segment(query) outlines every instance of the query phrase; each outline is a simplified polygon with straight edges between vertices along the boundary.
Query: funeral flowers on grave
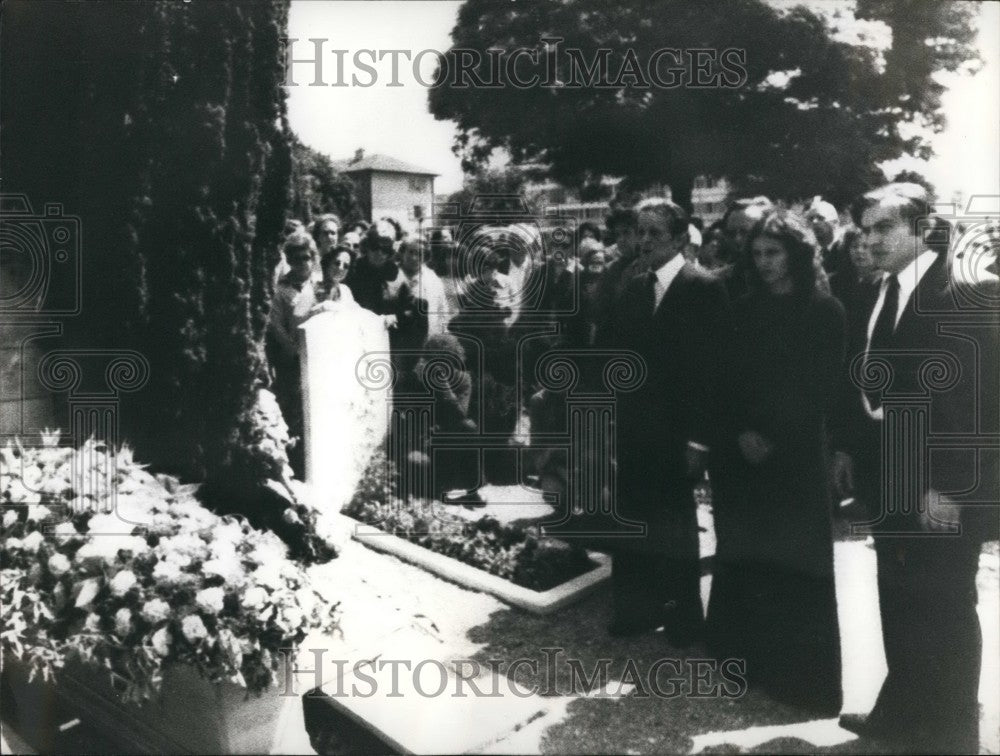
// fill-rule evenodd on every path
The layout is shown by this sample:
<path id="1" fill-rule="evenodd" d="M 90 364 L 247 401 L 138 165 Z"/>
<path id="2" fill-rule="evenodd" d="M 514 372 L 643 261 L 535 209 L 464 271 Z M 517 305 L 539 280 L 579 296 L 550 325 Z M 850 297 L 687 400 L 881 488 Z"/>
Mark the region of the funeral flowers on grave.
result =
<path id="1" fill-rule="evenodd" d="M 166 664 L 189 663 L 211 682 L 230 680 L 258 693 L 273 682 L 278 652 L 300 643 L 311 630 L 333 631 L 337 623 L 335 603 L 315 592 L 301 566 L 288 559 L 288 547 L 272 533 L 255 530 L 245 520 L 211 514 L 194 499 L 192 488 L 154 477 L 133 462 L 128 451 L 110 457 L 120 486 L 117 511 L 110 511 L 111 499 L 76 490 L 72 470 L 80 470 L 81 481 L 109 467 L 105 447 L 92 440 L 79 450 L 62 448 L 50 439 L 48 447 L 30 448 L 8 443 L 0 452 L 0 521 L 3 527 L 0 545 L 0 647 L 5 657 L 15 656 L 30 667 L 32 675 L 49 679 L 70 660 L 95 663 L 125 678 L 132 700 L 145 699 L 158 688 Z"/>

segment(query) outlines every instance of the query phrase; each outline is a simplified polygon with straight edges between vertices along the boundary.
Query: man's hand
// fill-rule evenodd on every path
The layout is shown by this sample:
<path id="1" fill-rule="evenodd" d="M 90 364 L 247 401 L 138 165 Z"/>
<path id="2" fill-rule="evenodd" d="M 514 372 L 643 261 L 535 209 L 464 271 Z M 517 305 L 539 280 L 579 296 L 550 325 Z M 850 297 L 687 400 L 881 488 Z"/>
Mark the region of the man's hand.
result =
<path id="1" fill-rule="evenodd" d="M 844 499 L 854 494 L 854 466 L 853 459 L 849 454 L 839 451 L 834 453 L 831 465 L 831 476 L 835 491 L 840 498 Z"/>
<path id="2" fill-rule="evenodd" d="M 925 498 L 925 506 L 918 511 L 921 529 L 927 532 L 952 533 L 958 532 L 960 517 L 960 506 L 944 495 L 930 489 Z"/>
<path id="3" fill-rule="evenodd" d="M 685 454 L 686 468 L 688 478 L 700 480 L 703 476 L 707 466 L 708 456 L 708 451 L 694 446 L 689 443 L 686 448 Z"/>
<path id="4" fill-rule="evenodd" d="M 396 314 L 392 314 L 383 316 L 384 324 L 387 329 L 391 329 L 396 328 L 398 324 L 398 320 Z"/>
<path id="5" fill-rule="evenodd" d="M 765 438 L 755 431 L 744 431 L 738 438 L 738 442 L 741 452 L 746 460 L 753 465 L 759 465 L 769 457 L 772 451 L 772 446 Z"/>

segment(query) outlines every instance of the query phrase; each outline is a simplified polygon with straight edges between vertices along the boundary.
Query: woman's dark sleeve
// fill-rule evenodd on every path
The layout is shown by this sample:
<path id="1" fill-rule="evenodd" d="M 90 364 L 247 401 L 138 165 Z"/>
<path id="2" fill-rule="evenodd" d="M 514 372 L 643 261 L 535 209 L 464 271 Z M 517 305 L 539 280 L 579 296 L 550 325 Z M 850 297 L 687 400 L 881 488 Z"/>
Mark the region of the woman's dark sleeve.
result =
<path id="1" fill-rule="evenodd" d="M 805 347 L 801 356 L 803 369 L 785 399 L 778 398 L 773 430 L 765 434 L 769 440 L 791 452 L 812 449 L 821 438 L 824 418 L 829 417 L 836 407 L 839 383 L 845 350 L 845 320 L 843 308 L 837 300 L 829 296 L 820 296 L 810 307 L 803 324 L 805 328 L 803 343 Z"/>

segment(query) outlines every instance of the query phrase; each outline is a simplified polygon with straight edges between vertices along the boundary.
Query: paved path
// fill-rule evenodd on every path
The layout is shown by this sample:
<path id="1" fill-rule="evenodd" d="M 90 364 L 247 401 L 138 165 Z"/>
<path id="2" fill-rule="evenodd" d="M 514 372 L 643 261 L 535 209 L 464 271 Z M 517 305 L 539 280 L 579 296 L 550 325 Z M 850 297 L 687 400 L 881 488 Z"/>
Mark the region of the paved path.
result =
<path id="1" fill-rule="evenodd" d="M 607 637 L 605 628 L 610 618 L 610 591 L 606 588 L 554 616 L 536 617 L 511 608 L 491 597 L 466 590 L 352 541 L 343 541 L 341 557 L 327 565 L 310 568 L 314 578 L 339 605 L 343 619 L 339 637 L 308 639 L 302 667 L 311 668 L 309 648 L 321 648 L 321 682 L 328 694 L 338 679 L 338 661 L 350 668 L 358 660 L 452 661 L 466 658 L 486 669 L 493 659 L 508 689 L 499 697 L 459 702 L 449 715 L 450 687 L 442 696 L 385 700 L 388 711 L 407 711 L 414 742 L 442 744 L 475 743 L 475 750 L 487 753 L 661 753 L 736 752 L 759 748 L 764 752 L 867 753 L 874 747 L 837 727 L 834 720 L 810 722 L 792 707 L 780 705 L 753 690 L 740 699 L 642 696 L 627 676 L 629 659 L 641 672 L 665 658 L 683 658 L 657 632 L 624 642 Z M 884 672 L 877 607 L 874 551 L 862 541 L 839 541 L 835 550 L 844 662 L 845 710 L 866 711 L 874 700 Z M 1000 562 L 995 551 L 982 557 L 979 579 L 984 658 L 980 699 L 983 707 L 982 738 L 985 752 L 1000 754 Z M 571 689 L 570 657 L 587 673 L 609 659 L 609 678 L 602 690 Z M 26 752 L 14 734 L 6 732 L 2 752 Z M 299 675 L 302 690 L 313 687 L 314 673 Z M 527 703 L 511 690 L 542 692 Z M 703 585 L 706 598 L 711 579 L 707 575 Z M 515 659 L 526 660 L 515 669 L 510 666 Z M 382 678 L 380 694 L 390 686 Z"/>
<path id="2" fill-rule="evenodd" d="M 337 582 L 345 615 L 345 641 L 362 633 L 362 626 L 393 627 L 391 642 L 369 636 L 360 655 L 347 648 L 347 658 L 369 658 L 379 653 L 417 663 L 430 655 L 440 660 L 473 659 L 485 666 L 493 658 L 520 684 L 543 694 L 545 709 L 534 722 L 522 723 L 523 704 L 500 697 L 486 704 L 492 715 L 492 744 L 476 750 L 498 753 L 587 752 L 621 751 L 630 753 L 697 752 L 704 750 L 746 750 L 769 744 L 764 750 L 794 752 L 817 750 L 852 753 L 872 748 L 836 725 L 836 720 L 809 721 L 791 707 L 783 706 L 752 690 L 741 700 L 642 699 L 631 684 L 619 684 L 630 657 L 643 670 L 662 658 L 682 657 L 656 633 L 628 641 L 614 641 L 605 635 L 611 597 L 608 588 L 552 617 L 533 617 L 429 575 L 396 560 L 360 549 L 352 542 L 341 557 L 354 565 L 360 581 L 350 590 L 342 579 L 342 562 L 315 569 L 315 578 L 322 580 L 324 569 Z M 844 666 L 845 711 L 867 711 L 874 701 L 885 672 L 877 604 L 874 550 L 863 540 L 838 541 L 835 556 Z M 983 746 L 987 753 L 1000 753 L 1000 626 L 1000 589 L 997 554 L 983 554 L 980 575 L 980 611 L 984 640 L 984 660 L 980 698 L 983 705 Z M 578 690 L 570 697 L 568 685 L 545 690 L 546 649 L 561 648 L 554 668 L 556 677 L 565 684 L 569 657 L 578 659 L 585 670 L 592 670 L 598 659 L 610 659 L 611 679 L 603 694 Z M 484 741 L 483 719 L 476 726 L 456 711 L 455 728 L 472 727 L 468 741 Z M 702 515 L 704 552 L 712 549 L 711 522 Z M 516 659 L 535 660 L 539 666 L 537 674 L 522 664 L 513 675 L 509 665 Z M 517 732 L 502 732 L 504 718 L 495 711 L 510 706 L 510 726 L 518 725 Z M 712 577 L 704 577 L 703 594 L 706 601 Z M 462 736 L 451 733 L 440 742 L 459 742 Z M 426 702 L 428 714 L 440 706 Z M 443 722 L 447 717 L 435 712 L 434 719 Z M 425 742 L 423 733 L 414 742 Z"/>

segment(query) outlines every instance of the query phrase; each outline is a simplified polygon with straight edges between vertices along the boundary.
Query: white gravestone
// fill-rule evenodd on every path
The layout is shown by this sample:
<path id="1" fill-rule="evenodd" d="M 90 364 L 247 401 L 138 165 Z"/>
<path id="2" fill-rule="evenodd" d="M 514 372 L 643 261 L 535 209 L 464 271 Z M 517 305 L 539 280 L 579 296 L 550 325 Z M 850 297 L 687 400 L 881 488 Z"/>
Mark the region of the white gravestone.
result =
<path id="1" fill-rule="evenodd" d="M 349 306 L 313 316 L 302 325 L 302 383 L 306 477 L 316 504 L 326 513 L 339 512 L 350 500 L 373 453 L 386 436 L 392 380 L 388 335 L 382 318 L 360 307 Z"/>

